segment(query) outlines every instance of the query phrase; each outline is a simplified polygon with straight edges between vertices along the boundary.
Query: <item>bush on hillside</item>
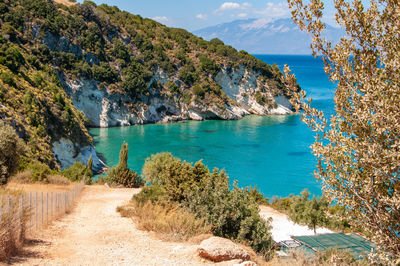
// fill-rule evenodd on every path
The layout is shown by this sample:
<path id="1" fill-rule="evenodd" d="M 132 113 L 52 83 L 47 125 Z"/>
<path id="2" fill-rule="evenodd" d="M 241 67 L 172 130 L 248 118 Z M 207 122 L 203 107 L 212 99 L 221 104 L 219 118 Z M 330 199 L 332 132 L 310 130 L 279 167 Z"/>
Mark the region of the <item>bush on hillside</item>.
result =
<path id="1" fill-rule="evenodd" d="M 142 170 L 144 176 L 147 183 L 151 184 L 156 183 L 162 183 L 161 176 L 167 166 L 168 165 L 175 161 L 180 160 L 176 158 L 172 155 L 173 154 L 166 152 L 162 152 L 164 153 L 159 153 L 151 155 L 150 157 L 146 159 L 145 163 Z"/>
<path id="2" fill-rule="evenodd" d="M 52 174 L 52 170 L 49 167 L 49 166 L 43 163 L 36 161 L 29 163 L 26 168 L 26 170 L 30 170 L 32 174 L 32 181 L 37 182 L 35 181 L 42 182 L 47 182 L 47 176 L 51 174 Z"/>
<path id="3" fill-rule="evenodd" d="M 199 77 L 194 66 L 191 64 L 186 64 L 185 66 L 181 68 L 178 74 L 178 78 L 184 82 L 186 84 L 190 86 L 196 81 L 200 78 Z"/>
<path id="4" fill-rule="evenodd" d="M 6 124 L 2 121 L 0 121 L 0 185 L 5 184 L 10 176 L 15 173 L 18 167 L 19 160 L 24 151 L 24 145 L 21 139 L 17 135 L 14 129 L 10 126 Z"/>
<path id="5" fill-rule="evenodd" d="M 80 181 L 85 175 L 87 171 L 87 167 L 80 162 L 75 162 L 72 166 L 62 171 L 62 174 L 70 180 L 73 181 Z"/>
<path id="6" fill-rule="evenodd" d="M 233 190 L 230 190 L 228 177 L 224 171 L 219 172 L 217 168 L 212 172 L 200 161 L 193 165 L 175 158 L 169 153 L 163 153 L 161 154 L 153 155 L 151 159 L 147 159 L 143 169 L 146 180 L 150 181 L 151 185 L 133 198 L 143 203 L 149 200 L 153 202 L 168 204 L 177 204 L 193 213 L 196 217 L 204 219 L 212 226 L 212 231 L 215 235 L 237 240 L 242 243 L 250 246 L 256 251 L 267 256 L 273 241 L 269 232 L 270 226 L 259 215 L 258 205 L 251 194 L 247 189 L 239 189 L 235 183 Z"/>
<path id="7" fill-rule="evenodd" d="M 228 177 L 224 171 L 219 172 L 215 169 L 204 181 L 203 188 L 197 187 L 192 191 L 188 192 L 188 200 L 185 205 L 199 217 L 205 218 L 213 227 L 212 231 L 215 235 L 231 239 L 235 239 L 244 244 L 251 246 L 257 252 L 268 256 L 272 243 L 271 233 L 269 233 L 270 227 L 259 215 L 259 210 L 258 205 L 250 195 L 248 191 L 237 187 L 237 183 L 235 182 L 233 190 L 230 190 Z"/>

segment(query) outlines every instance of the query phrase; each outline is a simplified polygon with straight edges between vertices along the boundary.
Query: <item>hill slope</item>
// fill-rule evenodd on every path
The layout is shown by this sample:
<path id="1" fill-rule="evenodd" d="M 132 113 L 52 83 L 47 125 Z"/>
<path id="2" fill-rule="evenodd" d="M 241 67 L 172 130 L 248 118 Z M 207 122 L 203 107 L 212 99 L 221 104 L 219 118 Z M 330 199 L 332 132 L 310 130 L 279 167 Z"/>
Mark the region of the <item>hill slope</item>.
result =
<path id="1" fill-rule="evenodd" d="M 297 25 L 292 22 L 288 17 L 287 19 L 256 19 L 236 20 L 232 22 L 220 24 L 215 26 L 209 27 L 195 31 L 193 33 L 208 40 L 214 38 L 218 38 L 227 43 L 240 50 L 245 50 L 254 54 L 311 54 L 310 45 L 311 41 L 307 33 L 300 31 Z M 342 35 L 342 31 L 331 26 L 327 25 L 326 33 L 326 37 L 333 42 L 337 42 Z"/>
<path id="2" fill-rule="evenodd" d="M 208 42 L 181 29 L 168 28 L 152 20 L 143 18 L 106 5 L 97 6 L 88 0 L 83 4 L 57 4 L 50 0 L 1 0 L 0 5 L 1 35 L 0 40 L 0 89 L 0 116 L 14 126 L 30 148 L 27 158 L 36 158 L 54 167 L 66 168 L 76 161 L 86 162 L 90 155 L 94 155 L 94 166 L 100 168 L 101 164 L 95 154 L 86 126 L 104 127 L 156 122 L 165 122 L 186 119 L 238 119 L 248 114 L 283 114 L 291 112 L 280 78 L 282 74 L 276 66 L 272 67 L 244 52 L 240 52 L 216 39 Z"/>

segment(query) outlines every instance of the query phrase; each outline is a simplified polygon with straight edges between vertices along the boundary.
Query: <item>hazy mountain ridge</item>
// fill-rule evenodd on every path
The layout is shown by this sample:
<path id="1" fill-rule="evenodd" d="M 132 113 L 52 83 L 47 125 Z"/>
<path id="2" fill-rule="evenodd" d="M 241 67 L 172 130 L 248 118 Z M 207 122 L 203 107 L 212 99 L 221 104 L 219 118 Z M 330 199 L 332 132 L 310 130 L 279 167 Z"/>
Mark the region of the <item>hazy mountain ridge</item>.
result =
<path id="1" fill-rule="evenodd" d="M 239 50 L 245 50 L 250 53 L 255 54 L 311 54 L 310 46 L 311 42 L 307 33 L 300 31 L 297 25 L 292 22 L 290 18 L 280 19 L 272 19 L 262 18 L 260 19 L 253 19 L 237 20 L 194 31 L 193 33 L 207 40 L 214 38 L 218 38 L 230 45 Z M 343 34 L 343 30 L 327 25 L 326 33 L 326 37 L 336 43 Z"/>

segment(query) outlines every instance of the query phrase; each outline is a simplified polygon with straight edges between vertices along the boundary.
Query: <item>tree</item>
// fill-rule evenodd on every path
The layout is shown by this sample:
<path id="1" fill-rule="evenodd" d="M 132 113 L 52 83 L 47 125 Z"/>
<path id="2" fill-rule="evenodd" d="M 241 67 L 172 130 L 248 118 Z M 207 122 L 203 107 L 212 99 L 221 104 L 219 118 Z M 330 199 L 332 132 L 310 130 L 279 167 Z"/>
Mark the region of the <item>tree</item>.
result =
<path id="1" fill-rule="evenodd" d="M 119 156 L 119 163 L 118 168 L 122 170 L 127 170 L 128 150 L 129 152 L 128 143 L 123 143 L 123 144 L 120 151 Z"/>
<path id="2" fill-rule="evenodd" d="M 303 109 L 302 119 L 317 133 L 316 141 L 311 147 L 318 160 L 316 178 L 322 182 L 325 196 L 345 208 L 346 214 L 353 225 L 369 232 L 374 232 L 371 239 L 384 249 L 383 253 L 390 254 L 390 259 L 400 259 L 400 133 L 400 44 L 399 40 L 400 16 L 398 1 L 371 0 L 369 8 L 364 7 L 360 0 L 356 0 L 351 4 L 342 0 L 335 0 L 336 13 L 335 18 L 337 23 L 346 30 L 346 36 L 335 46 L 323 37 L 324 26 L 322 19 L 324 4 L 319 0 L 313 0 L 307 5 L 301 0 L 288 0 L 293 19 L 301 29 L 307 31 L 313 40 L 312 48 L 314 57 L 318 55 L 324 60 L 325 70 L 331 81 L 336 83 L 335 101 L 335 114 L 328 119 L 322 112 L 311 107 L 311 100 L 307 101 L 305 92 L 297 89 L 294 76 L 286 65 L 285 70 L 285 82 L 292 96 L 292 101 L 297 110 Z"/>
<path id="3" fill-rule="evenodd" d="M 88 185 L 92 184 L 93 180 L 92 181 L 93 177 L 93 170 L 92 172 L 93 164 L 93 159 L 91 154 L 90 156 L 87 163 L 86 170 L 86 181 L 85 181 Z"/>
<path id="4" fill-rule="evenodd" d="M 130 188 L 136 188 L 142 186 L 144 183 L 140 176 L 135 172 L 127 168 L 128 153 L 129 149 L 128 147 L 128 143 L 123 143 L 119 155 L 120 160 L 118 165 L 112 168 L 107 171 L 107 178 L 112 184 L 119 185 Z"/>
<path id="5" fill-rule="evenodd" d="M 15 173 L 18 167 L 19 160 L 23 152 L 25 147 L 23 142 L 17 135 L 13 127 L 6 124 L 2 121 L 0 121 L 0 185 L 5 184 L 10 176 Z"/>
<path id="6" fill-rule="evenodd" d="M 316 229 L 318 225 L 323 225 L 326 223 L 326 219 L 325 212 L 327 211 L 328 207 L 328 203 L 323 197 L 321 198 L 316 198 L 315 196 L 311 199 L 313 200 L 308 201 L 304 212 L 305 221 L 309 228 L 314 230 L 314 234 L 316 234 Z"/>

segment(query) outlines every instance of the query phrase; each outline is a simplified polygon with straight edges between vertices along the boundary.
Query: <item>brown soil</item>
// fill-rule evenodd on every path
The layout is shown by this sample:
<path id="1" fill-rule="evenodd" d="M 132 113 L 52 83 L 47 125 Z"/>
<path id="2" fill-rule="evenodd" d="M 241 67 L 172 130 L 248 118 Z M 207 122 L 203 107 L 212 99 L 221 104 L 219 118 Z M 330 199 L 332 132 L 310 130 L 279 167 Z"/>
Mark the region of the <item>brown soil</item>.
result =
<path id="1" fill-rule="evenodd" d="M 116 212 L 116 208 L 129 200 L 139 189 L 122 189 L 108 188 L 104 186 L 87 186 L 82 193 L 81 198 L 72 212 L 37 235 L 35 240 L 30 241 L 23 254 L 12 259 L 12 263 L 22 265 L 198 265 L 209 264 L 196 256 L 197 245 L 186 243 L 166 242 L 158 239 L 150 233 L 138 230 L 132 220 L 128 218 L 123 218 Z"/>

